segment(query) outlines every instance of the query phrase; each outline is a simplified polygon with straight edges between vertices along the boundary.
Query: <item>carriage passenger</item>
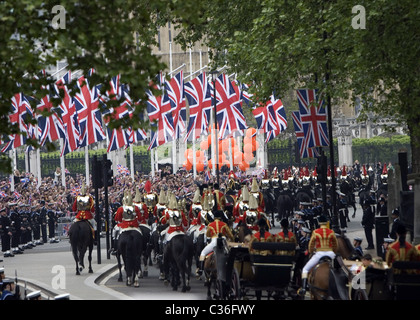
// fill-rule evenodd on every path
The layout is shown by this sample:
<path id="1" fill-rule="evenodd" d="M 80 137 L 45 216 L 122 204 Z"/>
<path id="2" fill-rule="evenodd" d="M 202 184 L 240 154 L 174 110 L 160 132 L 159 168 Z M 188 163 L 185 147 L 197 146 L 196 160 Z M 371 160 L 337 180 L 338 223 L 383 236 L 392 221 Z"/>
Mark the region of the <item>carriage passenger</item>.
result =
<path id="1" fill-rule="evenodd" d="M 307 280 L 309 272 L 319 261 L 322 257 L 327 256 L 333 260 L 335 258 L 338 247 L 338 243 L 334 231 L 327 227 L 328 221 L 326 217 L 323 215 L 318 218 L 319 228 L 313 231 L 309 244 L 308 249 L 309 253 L 314 253 L 307 263 L 305 265 L 302 270 L 302 287 L 299 292 L 299 294 L 304 295 L 307 289 Z"/>
<path id="2" fill-rule="evenodd" d="M 257 250 L 252 248 L 252 243 L 255 242 L 275 242 L 276 240 L 275 236 L 268 231 L 269 227 L 265 218 L 260 218 L 257 223 L 258 228 L 259 226 L 259 231 L 255 233 L 251 236 L 251 239 L 249 245 L 250 250 L 249 248 L 250 253 L 255 254 L 263 255 L 267 255 L 271 254 L 271 250 Z"/>
<path id="3" fill-rule="evenodd" d="M 289 231 L 289 223 L 287 219 L 283 218 L 280 222 L 281 228 L 282 226 L 282 231 L 276 234 L 276 242 L 288 243 L 292 243 L 296 245 L 294 246 L 297 247 L 297 243 L 295 235 L 293 232 Z M 294 251 L 277 251 L 276 254 L 283 255 L 294 255 L 296 251 L 292 250 Z"/>

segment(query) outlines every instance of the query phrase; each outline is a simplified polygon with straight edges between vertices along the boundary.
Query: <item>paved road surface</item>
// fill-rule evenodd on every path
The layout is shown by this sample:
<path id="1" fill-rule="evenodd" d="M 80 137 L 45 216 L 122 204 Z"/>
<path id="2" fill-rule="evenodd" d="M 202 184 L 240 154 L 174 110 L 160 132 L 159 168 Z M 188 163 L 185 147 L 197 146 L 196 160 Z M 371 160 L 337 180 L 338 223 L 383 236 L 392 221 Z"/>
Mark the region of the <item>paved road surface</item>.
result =
<path id="1" fill-rule="evenodd" d="M 19 282 L 23 285 L 26 280 L 28 292 L 40 288 L 44 289 L 44 298 L 64 293 L 69 293 L 72 300 L 129 300 L 133 299 L 150 300 L 173 300 L 204 300 L 206 296 L 206 290 L 202 280 L 198 280 L 194 277 L 191 278 L 191 291 L 186 293 L 172 291 L 171 286 L 165 286 L 162 281 L 158 280 L 158 269 L 154 266 L 149 267 L 149 277 L 141 279 L 139 288 L 127 287 L 124 282 L 117 282 L 118 273 L 116 266 L 116 259 L 113 255 L 108 260 L 105 249 L 105 238 L 101 242 L 101 264 L 97 263 L 97 251 L 95 246 L 92 262 L 93 274 L 88 274 L 86 268 L 79 277 L 75 275 L 75 264 L 70 249 L 69 239 L 63 239 L 60 243 L 38 246 L 12 258 L 1 258 L 5 261 L 0 262 L 0 266 L 5 266 L 6 276 L 14 278 L 15 270 L 17 270 Z M 351 239 L 357 236 L 365 238 L 360 222 L 363 212 L 358 208 L 356 216 L 349 224 L 347 236 Z M 376 250 L 365 251 L 376 257 Z M 278 227 L 271 232 L 279 232 Z M 365 240 L 362 247 L 367 246 Z M 87 265 L 87 257 L 84 264 Z"/>

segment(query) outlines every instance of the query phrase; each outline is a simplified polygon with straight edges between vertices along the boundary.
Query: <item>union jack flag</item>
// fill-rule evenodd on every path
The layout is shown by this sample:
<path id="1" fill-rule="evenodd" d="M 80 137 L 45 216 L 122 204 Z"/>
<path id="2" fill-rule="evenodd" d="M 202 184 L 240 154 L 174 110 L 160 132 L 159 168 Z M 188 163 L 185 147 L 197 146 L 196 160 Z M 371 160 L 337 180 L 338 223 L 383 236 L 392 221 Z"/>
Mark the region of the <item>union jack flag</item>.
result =
<path id="1" fill-rule="evenodd" d="M 0 197 L 2 198 L 7 197 L 7 195 L 4 191 L 0 191 Z"/>
<path id="2" fill-rule="evenodd" d="M 158 96 L 153 95 L 152 91 L 148 91 L 147 111 L 148 115 L 150 121 L 156 123 L 151 126 L 157 128 L 157 131 L 152 129 L 151 140 L 148 150 L 164 144 L 168 142 L 172 141 L 174 134 L 174 128 L 171 110 L 170 100 L 167 96 L 163 94 Z"/>
<path id="3" fill-rule="evenodd" d="M 61 118 L 63 122 L 64 126 L 65 135 L 64 136 L 64 143 L 61 152 L 60 157 L 79 148 L 80 133 L 79 129 L 79 125 L 77 116 L 75 104 L 73 98 L 70 94 L 71 91 L 68 86 L 71 82 L 71 71 L 68 71 L 64 76 L 55 83 L 55 87 L 56 95 L 59 95 L 59 91 L 62 90 L 64 94 L 62 101 L 59 106 L 59 110 L 61 111 Z"/>
<path id="4" fill-rule="evenodd" d="M 313 158 L 320 155 L 319 154 L 317 148 L 309 148 L 307 144 L 308 140 L 304 133 L 300 117 L 300 115 L 299 111 L 294 111 L 296 112 L 292 112 L 292 116 L 293 122 L 298 144 L 298 146 L 301 158 Z"/>
<path id="5" fill-rule="evenodd" d="M 311 148 L 317 146 L 329 146 L 329 141 L 326 120 L 326 112 L 323 106 L 324 103 L 322 98 L 317 96 L 318 90 L 302 89 L 297 89 L 297 95 L 301 121 L 308 148 Z"/>
<path id="6" fill-rule="evenodd" d="M 181 71 L 169 80 L 165 82 L 166 93 L 170 101 L 173 121 L 174 131 L 174 138 L 179 139 L 186 129 L 186 104 L 184 94 L 184 90 L 183 71 Z"/>
<path id="7" fill-rule="evenodd" d="M 221 74 L 216 80 L 216 101 L 217 115 L 216 117 L 218 122 L 220 133 L 220 138 L 223 139 L 229 135 L 237 131 L 242 131 L 248 127 L 242 109 L 240 100 L 231 83 L 226 74 Z"/>
<path id="8" fill-rule="evenodd" d="M 11 113 L 9 116 L 10 123 L 17 126 L 19 133 L 13 134 L 8 136 L 9 140 L 6 144 L 1 151 L 2 152 L 8 151 L 12 149 L 18 148 L 26 143 L 27 136 L 33 137 L 32 125 L 28 124 L 26 120 L 29 117 L 33 117 L 32 109 L 28 99 L 23 93 L 18 93 L 13 96 L 11 102 Z"/>
<path id="9" fill-rule="evenodd" d="M 110 84 L 110 90 L 107 89 L 106 96 L 101 96 L 100 100 L 104 104 L 110 100 L 124 100 L 119 106 L 107 108 L 103 113 L 106 125 L 107 125 L 107 130 L 109 141 L 107 152 L 115 150 L 126 147 L 130 144 L 130 131 L 121 127 L 111 129 L 109 126 L 110 118 L 117 119 L 122 119 L 125 117 L 129 117 L 129 112 L 131 99 L 127 98 L 128 95 L 125 91 L 123 87 L 120 83 L 120 75 L 112 77 Z"/>
<path id="10" fill-rule="evenodd" d="M 84 75 L 78 79 L 77 84 L 79 90 L 76 94 L 74 98 L 80 130 L 80 147 L 84 147 L 91 144 L 104 140 L 106 137 L 102 127 L 102 122 L 101 113 L 99 109 L 99 102 L 98 87 L 89 85 L 89 80 Z"/>
<path id="11" fill-rule="evenodd" d="M 185 84 L 185 92 L 189 105 L 190 115 L 187 133 L 183 141 L 187 141 L 189 138 L 196 139 L 202 134 L 208 134 L 208 130 L 212 106 L 211 88 L 209 85 L 205 72 L 203 72 L 197 77 Z"/>
<path id="12" fill-rule="evenodd" d="M 50 100 L 50 95 L 47 95 L 41 99 L 37 105 L 37 109 L 41 112 L 46 111 L 52 114 L 45 116 L 39 113 L 37 116 L 38 127 L 40 131 L 39 140 L 41 146 L 43 146 L 46 141 L 52 142 L 65 137 L 65 131 L 64 124 L 62 119 L 56 112 L 54 107 Z"/>
<path id="13" fill-rule="evenodd" d="M 252 95 L 248 93 L 249 86 L 236 80 L 232 80 L 231 82 L 234 89 L 237 95 L 241 101 L 241 107 L 243 102 L 249 106 L 252 104 L 251 98 L 252 100 Z"/>
<path id="14" fill-rule="evenodd" d="M 123 175 L 130 175 L 130 170 L 126 167 L 119 164 L 118 163 L 116 167 L 118 174 Z"/>
<path id="15" fill-rule="evenodd" d="M 252 111 L 254 115 L 257 122 L 258 129 L 263 130 L 267 135 L 266 139 L 266 143 L 270 141 L 276 137 L 280 132 L 284 131 L 287 127 L 287 123 L 286 114 L 282 103 L 280 99 L 276 99 L 272 94 L 270 100 L 265 103 L 267 104 L 263 107 L 258 107 Z"/>

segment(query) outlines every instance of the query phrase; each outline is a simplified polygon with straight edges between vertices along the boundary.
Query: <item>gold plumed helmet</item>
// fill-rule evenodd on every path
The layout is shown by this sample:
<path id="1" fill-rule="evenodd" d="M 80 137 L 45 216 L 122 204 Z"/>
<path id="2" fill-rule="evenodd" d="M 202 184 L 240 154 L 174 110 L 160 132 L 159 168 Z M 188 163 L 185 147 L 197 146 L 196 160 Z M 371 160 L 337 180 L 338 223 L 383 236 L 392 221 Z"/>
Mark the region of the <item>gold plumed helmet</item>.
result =
<path id="1" fill-rule="evenodd" d="M 134 202 L 139 203 L 141 202 L 141 196 L 140 192 L 138 188 L 136 188 L 136 192 L 134 200 Z"/>
<path id="2" fill-rule="evenodd" d="M 85 183 L 84 181 L 80 190 L 80 195 L 85 196 L 87 193 L 87 188 Z"/>
<path id="3" fill-rule="evenodd" d="M 252 193 L 257 192 L 259 192 L 259 187 L 257 181 L 258 180 L 254 177 L 252 182 L 251 191 Z"/>
<path id="4" fill-rule="evenodd" d="M 162 204 L 167 204 L 167 200 L 166 193 L 163 189 L 160 192 L 159 199 L 159 203 Z"/>

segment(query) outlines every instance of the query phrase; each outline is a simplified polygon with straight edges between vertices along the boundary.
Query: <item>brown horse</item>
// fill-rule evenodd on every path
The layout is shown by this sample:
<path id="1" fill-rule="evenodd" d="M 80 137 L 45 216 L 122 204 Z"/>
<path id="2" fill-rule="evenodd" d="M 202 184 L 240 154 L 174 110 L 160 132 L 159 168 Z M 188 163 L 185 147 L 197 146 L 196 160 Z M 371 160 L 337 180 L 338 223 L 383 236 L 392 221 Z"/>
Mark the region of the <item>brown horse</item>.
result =
<path id="1" fill-rule="evenodd" d="M 204 270 L 205 284 L 207 287 L 207 300 L 212 300 L 211 289 L 212 285 L 214 285 L 216 290 L 217 272 L 217 268 L 216 263 L 215 254 L 216 253 L 212 252 L 206 256 L 204 262 Z"/>
<path id="2" fill-rule="evenodd" d="M 342 260 L 350 257 L 354 248 L 347 237 L 343 234 L 340 235 L 336 235 L 338 244 L 336 260 L 340 267 L 337 278 L 335 279 L 330 279 L 331 274 L 334 262 L 329 259 L 323 260 L 320 261 L 309 274 L 308 281 L 312 300 L 330 300 L 335 298 L 333 296 L 342 298 L 342 299 L 347 297 L 343 289 L 337 281 L 338 280 L 346 281 L 347 277 L 349 282 L 351 279 L 351 273 L 345 266 Z M 334 292 L 332 297 L 331 290 L 335 291 Z"/>

